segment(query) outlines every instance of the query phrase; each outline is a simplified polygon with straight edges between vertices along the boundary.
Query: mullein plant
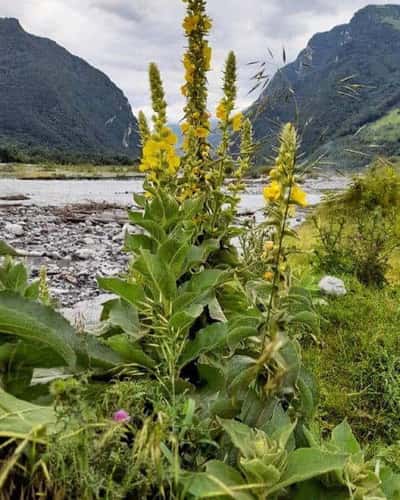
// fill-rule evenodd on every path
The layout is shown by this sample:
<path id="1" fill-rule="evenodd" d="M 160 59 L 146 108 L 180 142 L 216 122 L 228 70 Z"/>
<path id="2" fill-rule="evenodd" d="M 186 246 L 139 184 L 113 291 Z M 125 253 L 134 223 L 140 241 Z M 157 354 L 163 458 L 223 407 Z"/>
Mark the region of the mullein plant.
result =
<path id="1" fill-rule="evenodd" d="M 151 197 L 151 190 L 163 186 L 181 202 L 196 196 L 203 196 L 205 200 L 204 214 L 199 218 L 199 222 L 203 222 L 207 233 L 215 237 L 222 229 L 230 226 L 235 216 L 240 192 L 245 188 L 243 179 L 250 166 L 253 148 L 251 122 L 240 113 L 234 113 L 237 94 L 236 80 L 237 76 L 235 55 L 231 52 L 226 61 L 223 79 L 223 96 L 216 109 L 216 116 L 221 134 L 221 142 L 214 151 L 209 141 L 211 130 L 211 114 L 208 110 L 208 88 L 207 73 L 211 70 L 212 50 L 207 39 L 212 23 L 206 12 L 206 2 L 202 0 L 185 0 L 187 7 L 187 14 L 183 22 L 183 27 L 187 43 L 187 49 L 183 56 L 184 75 L 185 81 L 180 90 L 186 100 L 181 128 L 183 136 L 182 150 L 179 154 L 176 148 L 177 139 L 167 125 L 165 96 L 159 72 L 155 64 L 150 65 L 150 83 L 153 113 L 153 131 L 150 130 L 143 113 L 139 113 L 139 130 L 142 138 L 143 154 L 140 170 L 146 173 L 146 196 Z M 234 137 L 239 134 L 241 138 L 238 156 L 234 159 L 230 153 Z M 228 175 L 233 175 L 233 180 L 227 189 L 223 186 Z"/>

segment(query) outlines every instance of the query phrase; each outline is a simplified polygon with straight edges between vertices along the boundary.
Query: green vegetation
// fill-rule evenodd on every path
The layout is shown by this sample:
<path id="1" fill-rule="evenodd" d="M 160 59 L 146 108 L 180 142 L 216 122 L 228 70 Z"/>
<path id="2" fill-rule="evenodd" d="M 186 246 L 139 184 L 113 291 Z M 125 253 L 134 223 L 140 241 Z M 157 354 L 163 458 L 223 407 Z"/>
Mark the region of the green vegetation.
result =
<path id="1" fill-rule="evenodd" d="M 386 445 L 398 442 L 400 438 L 400 391 L 399 368 L 400 340 L 398 332 L 400 317 L 400 286 L 387 287 L 383 290 L 364 286 L 353 278 L 344 277 L 349 291 L 348 295 L 331 301 L 320 308 L 324 333 L 317 337 L 317 343 L 307 340 L 304 355 L 305 362 L 319 381 L 321 399 L 318 414 L 323 428 L 329 430 L 344 419 L 348 420 L 356 434 L 363 442 L 377 448 L 382 443 Z M 400 468 L 400 460 L 396 464 Z"/>
<path id="2" fill-rule="evenodd" d="M 37 165 L 27 164 L 14 164 L 4 164 L 0 165 L 0 178 L 7 178 L 47 180 L 56 179 L 89 179 L 128 178 L 134 176 L 141 175 L 138 170 L 136 165 L 123 166 L 121 165 L 96 165 L 86 164 L 72 165 L 44 164 Z"/>
<path id="3" fill-rule="evenodd" d="M 97 163 L 116 163 L 117 158 L 133 160 L 139 156 L 140 152 L 137 122 L 127 99 L 119 88 L 103 73 L 80 58 L 73 55 L 53 41 L 29 34 L 22 28 L 17 19 L 0 18 L 0 67 L 9 68 L 2 73 L 2 91 L 0 95 L 0 144 L 4 149 L 8 149 L 7 156 L 14 156 L 11 160 L 16 162 L 21 155 L 25 163 L 45 161 L 75 163 L 93 161 Z M 15 148 L 20 151 L 15 158 Z M 0 149 L 0 162 L 3 155 Z"/>
<path id="4" fill-rule="evenodd" d="M 354 215 L 348 227 L 357 229 L 361 240 L 379 242 L 378 265 L 366 281 L 363 246 L 353 255 L 356 265 L 346 269 L 352 293 L 342 299 L 321 301 L 313 285 L 318 273 L 341 261 L 326 243 L 317 248 L 319 260 L 298 256 L 304 242 L 290 226 L 290 218 L 308 203 L 301 186 L 304 170 L 298 160 L 299 138 L 294 124 L 286 123 L 280 132 L 278 153 L 265 192 L 264 221 L 250 229 L 237 224 L 237 209 L 254 153 L 251 122 L 235 110 L 236 94 L 236 57 L 230 52 L 224 70 L 221 99 L 216 110 L 221 139 L 214 150 L 208 140 L 211 126 L 207 106 L 207 79 L 212 53 L 207 38 L 212 25 L 204 0 L 185 0 L 187 12 L 183 25 L 188 46 L 183 58 L 185 72 L 182 156 L 177 153 L 177 138 L 167 124 L 167 106 L 160 72 L 154 62 L 149 69 L 153 113 L 151 126 L 140 114 L 143 153 L 139 170 L 145 174 L 144 194 L 134 194 L 135 207 L 128 215 L 138 232 L 126 235 L 125 247 L 132 257 L 124 276 L 97 279 L 101 289 L 115 296 L 104 305 L 97 336 L 73 328 L 53 307 L 44 269 L 38 281 L 30 282 L 27 271 L 8 244 L 1 243 L 0 294 L 0 499 L 69 498 L 120 500 L 132 498 L 189 500 L 210 498 L 249 500 L 280 499 L 395 500 L 400 498 L 400 466 L 397 456 L 399 393 L 396 292 L 376 277 L 386 273 L 394 236 L 386 230 L 383 247 L 381 234 L 362 222 L 371 209 L 377 209 L 382 224 L 393 219 L 392 205 L 400 198 L 398 175 L 390 169 L 356 180 L 328 217 L 334 217 L 346 208 Z M 40 385 L 35 377 L 35 369 L 52 370 L 53 382 Z M 236 133 L 240 138 L 239 154 L 233 157 L 229 147 Z M 376 329 L 368 333 L 360 318 Z M 242 254 L 233 242 L 238 237 L 242 244 Z M 225 188 L 225 179 L 233 174 L 233 180 Z M 359 285 L 356 275 L 370 286 Z"/>

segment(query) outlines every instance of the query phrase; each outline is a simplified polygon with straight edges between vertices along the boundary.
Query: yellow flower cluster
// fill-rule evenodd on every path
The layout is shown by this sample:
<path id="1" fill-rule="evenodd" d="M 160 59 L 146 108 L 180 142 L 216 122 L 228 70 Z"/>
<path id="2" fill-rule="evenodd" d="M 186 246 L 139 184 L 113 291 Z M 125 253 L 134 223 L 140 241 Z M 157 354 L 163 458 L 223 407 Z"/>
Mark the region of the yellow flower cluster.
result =
<path id="1" fill-rule="evenodd" d="M 244 118 L 243 114 L 241 113 L 237 113 L 232 119 L 232 125 L 233 131 L 237 132 L 241 130 L 242 125 Z"/>
<path id="2" fill-rule="evenodd" d="M 265 200 L 269 202 L 274 202 L 278 201 L 281 197 L 282 193 L 282 188 L 281 184 L 277 181 L 272 181 L 269 185 L 264 188 L 263 192 Z"/>
<path id="3" fill-rule="evenodd" d="M 165 172 L 170 176 L 175 175 L 180 165 L 180 158 L 177 154 L 175 148 L 177 141 L 177 137 L 169 128 L 165 127 L 159 136 L 155 135 L 151 136 L 146 142 L 143 148 L 142 162 L 139 168 L 141 172 L 146 172 L 151 171 L 154 173 Z M 156 180 L 157 176 L 152 175 L 152 179 Z"/>
<path id="4" fill-rule="evenodd" d="M 267 202 L 272 203 L 282 200 L 303 207 L 307 207 L 307 195 L 295 182 L 296 180 L 295 171 L 297 144 L 297 134 L 293 125 L 289 123 L 283 127 L 280 138 L 280 144 L 279 153 L 276 159 L 276 165 L 270 172 L 271 183 L 264 189 L 264 197 Z M 288 200 L 289 194 L 284 193 L 290 193 L 290 199 Z"/>
<path id="5" fill-rule="evenodd" d="M 308 203 L 307 202 L 307 196 L 305 192 L 300 188 L 296 185 L 292 187 L 291 197 L 291 201 L 296 204 L 302 207 L 306 207 Z"/>

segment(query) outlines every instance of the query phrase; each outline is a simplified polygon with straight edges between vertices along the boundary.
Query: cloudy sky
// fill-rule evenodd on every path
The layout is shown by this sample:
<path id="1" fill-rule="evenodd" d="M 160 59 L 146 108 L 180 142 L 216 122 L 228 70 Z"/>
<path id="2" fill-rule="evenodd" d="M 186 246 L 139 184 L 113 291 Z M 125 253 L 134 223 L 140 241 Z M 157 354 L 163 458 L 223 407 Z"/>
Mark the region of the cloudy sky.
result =
<path id="1" fill-rule="evenodd" d="M 182 0 L 0 0 L 0 17 L 18 17 L 25 29 L 31 33 L 53 39 L 73 53 L 80 56 L 109 75 L 128 97 L 135 112 L 141 108 L 148 112 L 147 64 L 151 61 L 157 62 L 163 74 L 169 104 L 171 121 L 178 121 L 181 116 L 181 101 L 179 90 L 182 83 L 181 55 L 184 45 L 181 27 L 183 8 Z M 240 88 L 239 108 L 247 106 L 256 96 L 247 94 L 252 86 L 250 78 L 254 69 L 245 64 L 258 59 L 269 61 L 269 72 L 273 73 L 282 61 L 282 47 L 286 50 L 288 60 L 293 60 L 314 33 L 327 30 L 336 25 L 348 22 L 357 9 L 371 3 L 363 0 L 209 0 L 209 11 L 214 21 L 214 29 L 211 39 L 214 50 L 213 71 L 210 75 L 211 95 L 211 107 L 217 101 L 219 94 L 220 75 L 225 56 L 230 49 L 236 50 L 239 62 Z M 273 61 L 268 54 L 269 48 L 275 56 Z M 373 3 L 388 3 L 378 0 Z M 390 2 L 399 4 L 400 0 Z"/>

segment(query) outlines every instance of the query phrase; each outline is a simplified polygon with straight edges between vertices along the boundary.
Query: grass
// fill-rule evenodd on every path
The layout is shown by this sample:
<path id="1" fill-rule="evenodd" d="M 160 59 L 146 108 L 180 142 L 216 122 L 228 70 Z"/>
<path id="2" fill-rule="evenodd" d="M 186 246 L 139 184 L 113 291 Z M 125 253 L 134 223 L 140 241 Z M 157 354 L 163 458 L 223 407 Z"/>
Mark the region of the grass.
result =
<path id="1" fill-rule="evenodd" d="M 322 328 L 318 343 L 306 341 L 304 353 L 305 364 L 314 374 L 319 382 L 321 402 L 318 416 L 323 428 L 330 429 L 346 418 L 360 439 L 365 443 L 372 443 L 375 447 L 379 443 L 389 444 L 400 440 L 400 339 L 398 327 L 400 323 L 400 287 L 388 287 L 382 290 L 367 288 L 358 283 L 353 277 L 345 281 L 349 292 L 345 297 L 329 300 L 328 306 L 321 306 Z"/>
<path id="2" fill-rule="evenodd" d="M 320 401 L 318 420 L 325 431 L 330 430 L 344 419 L 348 420 L 360 441 L 371 446 L 371 452 L 384 445 L 400 442 L 400 337 L 399 333 L 400 315 L 400 251 L 396 251 L 390 258 L 391 269 L 387 275 L 389 284 L 383 288 L 367 287 L 359 283 L 355 277 L 348 275 L 340 276 L 345 282 L 349 294 L 339 298 L 327 298 L 325 305 L 318 306 L 321 317 L 321 332 L 317 339 L 303 338 L 303 356 L 306 367 L 314 374 L 320 388 Z M 310 216 L 299 230 L 299 238 L 296 245 L 300 253 L 292 255 L 292 265 L 303 275 L 312 276 L 316 283 L 324 273 L 316 268 L 313 252 L 317 245 L 317 232 Z M 397 457 L 397 466 L 400 466 L 400 457 Z M 318 212 L 323 215 L 323 207 Z"/>
<path id="3" fill-rule="evenodd" d="M 41 180 L 66 179 L 96 179 L 119 178 L 128 178 L 134 176 L 140 175 L 135 166 L 123 166 L 117 165 L 101 166 L 97 166 L 85 164 L 79 165 L 67 165 L 45 164 L 36 165 L 28 164 L 0 164 L 0 178 L 34 179 Z"/>

